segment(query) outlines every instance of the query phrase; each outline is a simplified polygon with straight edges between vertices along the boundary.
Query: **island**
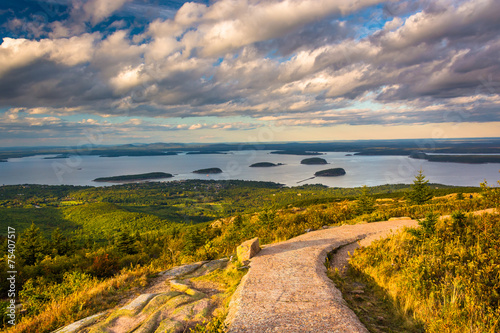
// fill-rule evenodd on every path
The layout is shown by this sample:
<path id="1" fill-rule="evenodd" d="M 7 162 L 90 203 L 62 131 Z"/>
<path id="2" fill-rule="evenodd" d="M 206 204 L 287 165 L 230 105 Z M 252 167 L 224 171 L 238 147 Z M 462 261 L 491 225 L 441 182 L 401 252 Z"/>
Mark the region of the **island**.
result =
<path id="1" fill-rule="evenodd" d="M 328 169 L 319 171 L 314 174 L 315 176 L 320 177 L 332 177 L 341 176 L 346 174 L 346 171 L 342 168 L 331 168 L 333 169 Z"/>
<path id="2" fill-rule="evenodd" d="M 218 174 L 224 172 L 219 168 L 205 168 L 207 169 L 202 169 L 193 171 L 193 173 L 202 174 Z"/>
<path id="3" fill-rule="evenodd" d="M 279 163 L 277 164 L 269 162 L 259 162 L 251 165 L 248 167 L 273 167 L 283 165 L 285 164 Z"/>
<path id="4" fill-rule="evenodd" d="M 307 156 L 320 155 L 324 155 L 321 153 L 312 151 L 296 150 L 279 150 L 277 151 L 273 151 L 269 153 L 272 154 L 276 154 L 295 155 L 303 155 Z"/>
<path id="5" fill-rule="evenodd" d="M 302 160 L 301 163 L 301 164 L 310 165 L 321 165 L 328 164 L 328 163 L 325 159 L 316 157 L 314 158 L 307 158 Z"/>
<path id="6" fill-rule="evenodd" d="M 142 181 L 155 179 L 170 178 L 174 176 L 170 173 L 158 172 L 152 172 L 150 173 L 139 174 L 131 175 L 125 175 L 119 176 L 105 177 L 97 178 L 92 181 L 96 182 L 129 182 Z"/>

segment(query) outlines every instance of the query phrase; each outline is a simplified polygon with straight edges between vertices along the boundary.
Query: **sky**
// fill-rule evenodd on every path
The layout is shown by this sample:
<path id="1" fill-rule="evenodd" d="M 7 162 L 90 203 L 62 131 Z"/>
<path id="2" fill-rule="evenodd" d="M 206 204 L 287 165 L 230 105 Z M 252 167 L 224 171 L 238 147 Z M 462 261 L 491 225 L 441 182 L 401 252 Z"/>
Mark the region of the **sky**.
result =
<path id="1" fill-rule="evenodd" d="M 331 0 L 226 0 L 193 2 L 152 0 L 1 0 L 0 8 L 0 147 L 171 142 L 256 142 L 382 139 L 498 137 L 500 131 L 500 0 L 429 1 Z"/>

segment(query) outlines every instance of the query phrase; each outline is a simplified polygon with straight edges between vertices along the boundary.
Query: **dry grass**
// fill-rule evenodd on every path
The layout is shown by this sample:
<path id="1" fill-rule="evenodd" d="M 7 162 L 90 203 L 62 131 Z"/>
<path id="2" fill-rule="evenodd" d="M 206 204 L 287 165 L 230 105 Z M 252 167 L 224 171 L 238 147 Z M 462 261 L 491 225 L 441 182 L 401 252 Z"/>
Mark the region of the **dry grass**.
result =
<path id="1" fill-rule="evenodd" d="M 94 279 L 75 293 L 61 299 L 52 300 L 41 313 L 33 317 L 24 317 L 14 326 L 5 331 L 9 333 L 42 333 L 49 332 L 78 320 L 113 307 L 121 301 L 128 293 L 132 293 L 137 287 L 144 287 L 147 283 L 148 276 L 152 273 L 149 268 L 144 267 L 139 269 L 122 271 L 119 275 L 102 281 Z"/>
<path id="2" fill-rule="evenodd" d="M 371 246 L 356 251 L 351 263 L 355 270 L 371 279 L 384 290 L 402 315 L 413 316 L 425 324 L 426 332 L 472 332 L 494 333 L 500 331 L 500 277 L 498 273 L 500 269 L 500 218 L 498 214 L 480 216 L 458 217 L 437 222 L 435 231 L 427 233 L 403 231 L 388 239 L 376 242 Z"/>

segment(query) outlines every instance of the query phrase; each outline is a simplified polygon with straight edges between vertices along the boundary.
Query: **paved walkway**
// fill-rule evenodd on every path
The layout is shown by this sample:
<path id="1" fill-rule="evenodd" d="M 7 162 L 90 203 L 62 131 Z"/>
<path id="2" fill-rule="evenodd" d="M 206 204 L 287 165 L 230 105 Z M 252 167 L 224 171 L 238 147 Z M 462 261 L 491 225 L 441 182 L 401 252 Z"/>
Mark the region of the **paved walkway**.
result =
<path id="1" fill-rule="evenodd" d="M 277 332 L 298 333 L 313 332 L 317 333 L 338 332 L 368 332 L 353 312 L 347 306 L 339 290 L 335 288 L 333 283 L 327 276 L 324 264 L 327 253 L 334 249 L 359 240 L 362 246 L 366 246 L 376 239 L 386 236 L 390 233 L 405 226 L 417 227 L 417 220 L 394 220 L 390 221 L 345 226 L 311 232 L 280 243 L 269 245 L 262 250 L 252 259 L 251 268 L 240 284 L 231 301 L 227 320 L 230 333 L 256 333 Z M 345 265 L 348 250 L 352 252 L 359 245 L 355 243 L 341 250 L 334 258 L 336 268 Z M 474 214 L 493 213 L 493 208 L 474 212 Z"/>
<path id="2" fill-rule="evenodd" d="M 396 220 L 390 221 L 344 226 L 311 232 L 286 241 L 265 247 L 252 259 L 251 268 L 240 284 L 232 299 L 228 316 L 229 328 L 230 333 L 244 332 L 253 333 L 278 332 L 297 333 L 314 332 L 318 333 L 335 332 L 368 332 L 353 312 L 348 308 L 339 291 L 327 276 L 324 264 L 327 253 L 334 249 L 361 239 L 374 240 L 404 226 L 416 226 L 417 222 L 413 220 Z"/>

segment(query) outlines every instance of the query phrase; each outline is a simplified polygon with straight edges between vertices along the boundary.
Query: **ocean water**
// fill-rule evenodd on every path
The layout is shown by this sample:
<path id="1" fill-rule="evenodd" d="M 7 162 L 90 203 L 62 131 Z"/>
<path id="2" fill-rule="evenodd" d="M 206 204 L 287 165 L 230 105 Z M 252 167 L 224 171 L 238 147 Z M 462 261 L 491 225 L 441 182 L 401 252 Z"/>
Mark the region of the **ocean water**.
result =
<path id="1" fill-rule="evenodd" d="M 270 151 L 235 151 L 225 154 L 190 155 L 184 154 L 169 156 L 116 157 L 80 156 L 76 155 L 66 159 L 44 159 L 50 155 L 8 159 L 8 163 L 0 163 L 0 185 L 27 184 L 108 186 L 112 183 L 93 183 L 94 178 L 153 172 L 169 172 L 175 177 L 164 180 L 201 179 L 213 179 L 218 180 L 229 179 L 270 181 L 292 186 L 307 184 L 322 184 L 332 187 L 355 187 L 365 185 L 371 186 L 400 183 L 412 183 L 415 176 L 421 168 L 428 179 L 434 183 L 464 186 L 477 186 L 486 179 L 490 185 L 495 185 L 500 178 L 500 163 L 478 164 L 439 163 L 399 156 L 345 156 L 351 153 L 337 152 L 328 152 L 319 157 L 326 159 L 329 165 L 303 165 L 299 162 L 308 156 L 270 154 Z M 310 179 L 316 171 L 338 167 L 345 168 L 346 175 L 338 177 L 317 177 Z M 209 175 L 193 174 L 193 170 L 216 167 L 223 170 L 223 174 Z M 284 165 L 270 168 L 249 168 L 250 165 L 258 162 L 284 163 Z"/>

